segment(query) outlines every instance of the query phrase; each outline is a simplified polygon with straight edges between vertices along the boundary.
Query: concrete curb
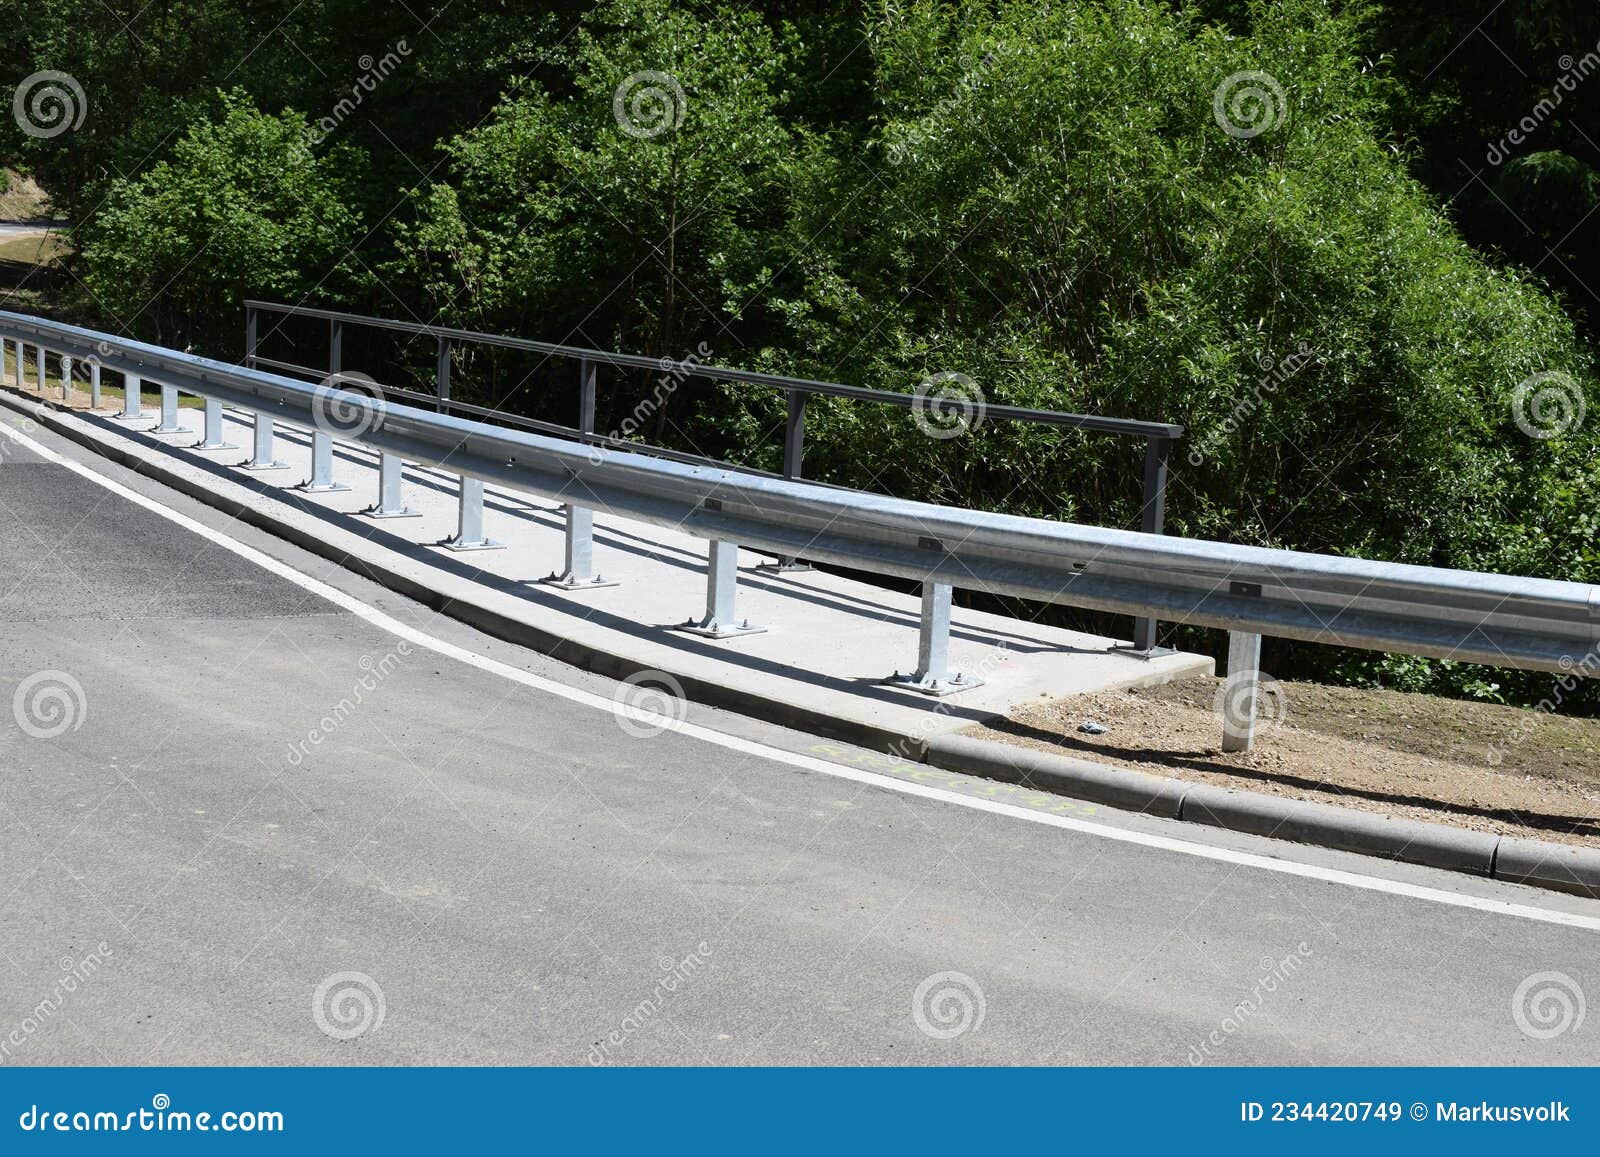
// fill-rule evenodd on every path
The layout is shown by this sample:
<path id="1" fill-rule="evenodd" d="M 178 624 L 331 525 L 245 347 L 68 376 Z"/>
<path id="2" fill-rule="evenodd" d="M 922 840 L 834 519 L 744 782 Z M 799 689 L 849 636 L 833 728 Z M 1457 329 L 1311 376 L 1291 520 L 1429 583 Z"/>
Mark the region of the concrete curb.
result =
<path id="1" fill-rule="evenodd" d="M 1600 851 L 1542 841 L 1493 835 L 1435 823 L 1391 818 L 1370 812 L 1161 777 L 1000 742 L 954 735 L 932 737 L 926 741 L 926 761 L 935 766 L 1063 794 L 1116 808 L 1564 892 L 1600 899 Z"/>
<path id="2" fill-rule="evenodd" d="M 911 757 L 943 769 L 1029 787 L 1126 810 L 1600 899 L 1600 851 L 1521 838 L 1496 836 L 1434 823 L 1389 818 L 1369 812 L 1184 781 L 960 734 L 917 737 L 815 711 L 703 679 L 683 678 L 684 693 L 696 701 L 869 748 Z M 621 678 L 649 668 L 629 658 L 572 641 L 472 601 L 472 582 L 440 574 L 434 587 L 372 559 L 358 558 L 306 530 L 203 485 L 59 418 L 63 406 L 0 388 L 0 402 L 98 454 L 497 637 L 606 676 Z"/>

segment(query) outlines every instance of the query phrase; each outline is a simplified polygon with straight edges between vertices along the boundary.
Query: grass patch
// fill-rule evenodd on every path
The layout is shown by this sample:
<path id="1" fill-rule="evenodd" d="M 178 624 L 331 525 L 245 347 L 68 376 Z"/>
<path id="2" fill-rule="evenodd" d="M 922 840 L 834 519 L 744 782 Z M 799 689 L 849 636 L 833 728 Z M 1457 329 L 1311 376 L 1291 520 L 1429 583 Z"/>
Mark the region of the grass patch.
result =
<path id="1" fill-rule="evenodd" d="M 72 252 L 72 247 L 64 234 L 55 230 L 41 230 L 36 232 L 14 236 L 0 237 L 0 260 L 35 266 L 49 266 Z"/>

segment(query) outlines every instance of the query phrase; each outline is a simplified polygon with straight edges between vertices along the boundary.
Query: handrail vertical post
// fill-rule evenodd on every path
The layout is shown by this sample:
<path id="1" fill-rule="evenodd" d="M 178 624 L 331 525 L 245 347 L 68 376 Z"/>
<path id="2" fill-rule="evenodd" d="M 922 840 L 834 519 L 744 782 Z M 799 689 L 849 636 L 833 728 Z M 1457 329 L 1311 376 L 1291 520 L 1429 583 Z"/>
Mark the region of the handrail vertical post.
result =
<path id="1" fill-rule="evenodd" d="M 101 363 L 97 360 L 90 360 L 90 411 L 98 411 L 101 406 Z"/>
<path id="2" fill-rule="evenodd" d="M 1145 463 L 1141 528 L 1144 533 L 1160 534 L 1164 532 L 1165 506 L 1171 443 L 1170 439 L 1154 437 L 1147 440 Z M 1153 617 L 1136 619 L 1132 651 L 1151 656 L 1158 652 L 1157 640 L 1158 620 Z"/>
<path id="3" fill-rule="evenodd" d="M 563 506 L 565 518 L 564 571 L 559 575 L 551 575 L 546 581 L 551 585 L 567 591 L 616 586 L 616 582 L 593 572 L 593 509 L 568 502 Z M 596 401 L 597 365 L 590 359 L 580 359 L 579 371 L 578 431 L 586 435 L 594 433 Z M 574 475 L 569 480 L 569 488 L 581 485 L 581 479 Z M 604 453 L 600 448 L 592 448 L 591 453 Z"/>
<path id="4" fill-rule="evenodd" d="M 342 370 L 343 358 L 343 337 L 344 331 L 342 322 L 334 320 L 329 322 L 329 368 L 330 376 L 336 375 Z"/>
<path id="5" fill-rule="evenodd" d="M 245 321 L 245 348 L 243 364 L 248 368 L 255 368 L 258 339 L 258 313 L 254 306 L 247 306 Z"/>
<path id="6" fill-rule="evenodd" d="M 452 346 L 450 339 L 441 337 L 438 341 L 436 364 L 436 392 L 438 399 L 437 408 L 439 412 L 446 412 L 450 402 Z"/>
<path id="7" fill-rule="evenodd" d="M 36 372 L 38 390 L 42 398 L 45 390 L 47 380 L 46 361 L 46 351 L 43 345 L 35 346 L 36 358 Z"/>
<path id="8" fill-rule="evenodd" d="M 62 396 L 62 402 L 67 403 L 70 397 L 71 381 L 74 362 L 70 356 L 64 354 L 59 358 Z"/>

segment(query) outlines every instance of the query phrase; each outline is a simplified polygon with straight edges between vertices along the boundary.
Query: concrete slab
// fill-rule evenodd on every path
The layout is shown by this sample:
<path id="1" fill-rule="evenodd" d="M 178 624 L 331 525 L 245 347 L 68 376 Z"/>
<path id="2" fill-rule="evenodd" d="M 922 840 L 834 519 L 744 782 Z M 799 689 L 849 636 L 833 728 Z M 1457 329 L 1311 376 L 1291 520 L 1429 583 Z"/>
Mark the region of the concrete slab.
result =
<path id="1" fill-rule="evenodd" d="M 740 551 L 737 615 L 766 630 L 719 641 L 676 630 L 704 614 L 707 543 L 701 539 L 595 512 L 594 567 L 611 585 L 568 592 L 548 583 L 564 566 L 564 517 L 560 508 L 492 485 L 485 490 L 484 533 L 505 548 L 454 553 L 442 545 L 457 533 L 458 476 L 408 463 L 403 472 L 404 501 L 417 517 L 375 519 L 361 513 L 378 499 L 378 453 L 357 445 L 335 444 L 334 477 L 350 489 L 312 494 L 293 488 L 311 476 L 310 432 L 278 425 L 275 452 L 287 470 L 242 471 L 248 449 L 195 450 L 198 433 L 154 434 L 155 416 L 143 422 L 112 421 L 110 404 L 100 412 L 59 415 L 80 436 L 146 469 L 167 471 L 187 489 L 223 505 L 391 584 L 487 629 L 611 675 L 651 670 L 671 676 L 692 695 L 782 722 L 877 745 L 921 741 L 1005 714 L 1022 701 L 1159 682 L 1214 668 L 1210 657 L 1178 653 L 1146 659 L 1114 650 L 1120 641 L 958 607 L 952 618 L 951 668 L 983 680 L 982 686 L 937 700 L 884 682 L 916 665 L 919 598 L 820 570 L 778 572 L 757 569 L 771 558 Z M 224 441 L 251 447 L 253 423 L 249 413 L 224 410 Z"/>

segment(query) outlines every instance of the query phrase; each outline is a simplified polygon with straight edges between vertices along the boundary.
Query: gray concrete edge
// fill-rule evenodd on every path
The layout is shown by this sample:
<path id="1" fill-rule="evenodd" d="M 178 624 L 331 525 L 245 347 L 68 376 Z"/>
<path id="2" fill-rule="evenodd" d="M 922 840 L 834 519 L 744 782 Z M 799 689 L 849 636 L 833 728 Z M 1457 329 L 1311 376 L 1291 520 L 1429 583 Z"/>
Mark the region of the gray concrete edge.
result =
<path id="1" fill-rule="evenodd" d="M 1600 851 L 1541 841 L 1492 835 L 1434 823 L 1390 818 L 1359 810 L 1189 782 L 962 734 L 915 736 L 828 714 L 711 681 L 674 674 L 692 700 L 802 731 L 926 762 L 939 768 L 1056 793 L 1113 808 L 1575 894 L 1600 899 Z M 275 515 L 213 489 L 96 434 L 70 410 L 5 386 L 0 389 L 0 403 L 99 455 L 491 635 L 607 677 L 622 678 L 653 668 L 628 657 L 573 641 L 458 595 L 446 595 L 388 565 L 380 555 L 388 550 L 374 545 L 374 557 L 358 557 Z M 237 485 L 295 506 L 294 496 L 233 480 Z"/>

